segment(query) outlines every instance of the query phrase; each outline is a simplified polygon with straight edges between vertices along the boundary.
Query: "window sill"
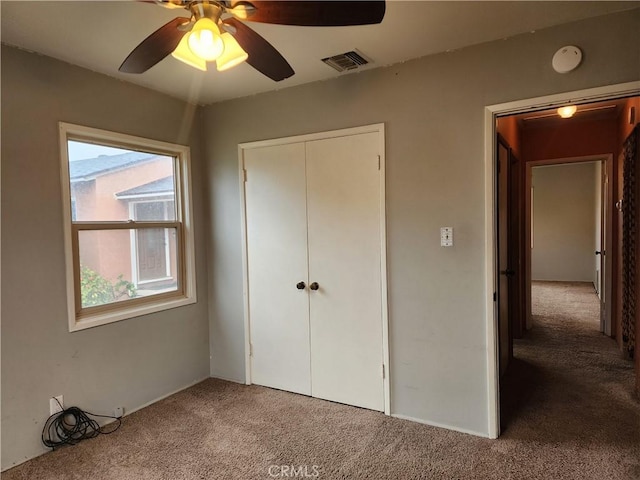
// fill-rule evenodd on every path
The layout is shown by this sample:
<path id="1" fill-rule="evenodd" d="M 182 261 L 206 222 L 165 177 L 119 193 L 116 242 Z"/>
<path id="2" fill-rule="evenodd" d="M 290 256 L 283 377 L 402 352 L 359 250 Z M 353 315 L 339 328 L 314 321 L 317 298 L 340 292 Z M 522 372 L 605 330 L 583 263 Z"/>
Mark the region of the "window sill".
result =
<path id="1" fill-rule="evenodd" d="M 188 297 L 183 296 L 176 298 L 172 298 L 164 300 L 159 300 L 155 302 L 132 306 L 112 311 L 84 315 L 80 318 L 70 318 L 69 331 L 73 332 L 108 324 L 149 314 L 193 304 L 197 301 L 195 295 Z"/>

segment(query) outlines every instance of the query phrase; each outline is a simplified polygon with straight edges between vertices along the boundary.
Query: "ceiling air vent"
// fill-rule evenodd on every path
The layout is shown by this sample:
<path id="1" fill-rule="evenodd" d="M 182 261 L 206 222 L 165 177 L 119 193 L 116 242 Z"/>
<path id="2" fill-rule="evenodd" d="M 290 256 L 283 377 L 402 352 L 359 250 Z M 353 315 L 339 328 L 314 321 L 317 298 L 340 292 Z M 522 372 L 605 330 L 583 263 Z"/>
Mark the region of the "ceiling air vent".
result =
<path id="1" fill-rule="evenodd" d="M 370 60 L 364 57 L 364 55 L 356 50 L 344 53 L 322 59 L 322 61 L 339 72 L 356 69 L 371 62 Z"/>

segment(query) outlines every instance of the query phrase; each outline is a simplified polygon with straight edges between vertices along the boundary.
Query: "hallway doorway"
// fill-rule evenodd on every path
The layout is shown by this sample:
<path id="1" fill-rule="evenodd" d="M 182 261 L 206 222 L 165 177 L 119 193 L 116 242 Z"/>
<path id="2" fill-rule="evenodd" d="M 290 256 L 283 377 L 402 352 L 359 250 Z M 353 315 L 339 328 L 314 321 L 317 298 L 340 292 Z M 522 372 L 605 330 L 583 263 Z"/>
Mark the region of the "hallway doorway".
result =
<path id="1" fill-rule="evenodd" d="M 594 328 L 596 333 L 622 358 L 620 343 L 616 346 L 616 299 L 620 308 L 621 300 L 616 295 L 615 287 L 619 287 L 621 247 L 620 242 L 622 229 L 619 223 L 621 216 L 614 206 L 621 193 L 618 160 L 621 150 L 621 134 L 629 123 L 633 126 L 638 123 L 635 114 L 640 86 L 634 85 L 635 98 L 624 95 L 604 100 L 607 94 L 592 95 L 599 100 L 588 104 L 589 92 L 574 92 L 574 98 L 581 98 L 583 103 L 578 103 L 576 117 L 568 121 L 558 116 L 559 98 L 539 100 L 540 110 L 530 107 L 537 104 L 533 99 L 528 107 L 525 101 L 503 106 L 487 107 L 488 112 L 517 112 L 510 115 L 494 116 L 496 137 L 492 151 L 494 161 L 498 164 L 499 145 L 506 143 L 508 154 L 503 153 L 502 158 L 509 158 L 511 170 L 522 172 L 511 180 L 508 193 L 501 196 L 500 188 L 504 188 L 504 179 L 499 179 L 499 167 L 493 166 L 493 215 L 489 217 L 494 223 L 493 245 L 496 250 L 492 258 L 494 269 L 491 277 L 495 290 L 493 307 L 496 361 L 495 379 L 498 405 L 503 402 L 503 411 L 496 409 L 496 437 L 503 427 L 508 429 L 509 413 L 518 411 L 507 394 L 510 388 L 508 382 L 513 379 L 536 378 L 526 374 L 529 364 L 520 358 L 522 344 L 535 339 L 534 305 L 538 302 L 531 293 L 540 291 L 541 284 L 531 282 L 533 237 L 532 228 L 534 194 L 527 176 L 536 162 L 558 163 L 584 161 L 585 157 L 598 163 L 601 172 L 597 179 L 594 171 L 592 185 L 601 198 L 603 208 L 598 213 L 601 222 L 610 221 L 609 232 L 602 226 L 596 243 L 596 233 L 592 232 L 593 248 L 588 254 L 590 258 L 577 261 L 583 266 L 588 265 L 589 275 L 576 278 L 533 278 L 533 280 L 578 281 L 589 290 L 596 309 L 595 317 L 583 318 L 581 322 Z M 566 327 L 537 326 L 538 331 L 571 332 Z M 511 200 L 507 216 L 499 210 L 500 198 Z M 500 277 L 506 275 L 511 277 L 507 295 L 501 289 Z M 550 263 L 568 261 L 573 252 L 568 250 Z M 629 392 L 634 393 L 633 363 L 629 361 L 632 388 Z M 537 344 L 538 354 L 555 356 Z M 498 263 L 499 258 L 508 259 L 508 264 Z M 551 338 L 546 333 L 537 340 Z M 501 251 L 506 242 L 509 252 Z M 512 352 L 505 356 L 507 344 Z M 566 358 L 574 354 L 569 351 L 565 351 Z M 502 303 L 507 297 L 509 305 Z M 501 425 L 501 412 L 505 417 Z"/>

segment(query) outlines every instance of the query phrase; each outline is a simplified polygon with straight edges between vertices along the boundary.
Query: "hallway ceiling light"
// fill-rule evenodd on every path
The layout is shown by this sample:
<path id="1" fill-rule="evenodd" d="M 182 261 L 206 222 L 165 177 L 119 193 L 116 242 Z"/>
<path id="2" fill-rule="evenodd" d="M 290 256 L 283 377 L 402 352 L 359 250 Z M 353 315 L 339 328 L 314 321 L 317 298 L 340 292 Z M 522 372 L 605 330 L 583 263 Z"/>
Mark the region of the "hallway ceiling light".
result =
<path id="1" fill-rule="evenodd" d="M 611 113 L 615 114 L 617 106 L 614 102 L 613 104 L 590 106 L 590 104 L 581 105 L 580 111 L 581 117 L 583 114 L 600 112 L 606 115 Z M 551 110 L 544 110 L 538 113 L 528 114 L 522 115 L 522 120 L 526 122 L 547 119 L 555 117 L 556 119 L 559 114 L 556 108 Z"/>
<path id="2" fill-rule="evenodd" d="M 560 117 L 565 118 L 569 118 L 573 116 L 576 112 L 578 108 L 574 105 L 568 105 L 570 106 L 566 106 L 559 108 L 558 108 L 557 112 Z"/>

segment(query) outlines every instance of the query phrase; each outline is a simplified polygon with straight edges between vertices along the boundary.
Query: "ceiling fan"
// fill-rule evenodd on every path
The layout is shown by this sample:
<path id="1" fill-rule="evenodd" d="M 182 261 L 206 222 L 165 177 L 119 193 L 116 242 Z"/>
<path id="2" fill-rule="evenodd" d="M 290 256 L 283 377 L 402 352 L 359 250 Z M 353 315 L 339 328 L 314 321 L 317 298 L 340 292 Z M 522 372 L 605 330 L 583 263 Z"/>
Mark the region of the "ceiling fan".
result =
<path id="1" fill-rule="evenodd" d="M 218 71 L 224 71 L 245 61 L 260 72 L 275 81 L 280 81 L 292 76 L 294 71 L 284 57 L 267 41 L 242 21 L 301 26 L 345 26 L 375 24 L 382 22 L 385 12 L 385 0 L 325 1 L 303 0 L 270 1 L 198 0 L 147 0 L 146 3 L 156 3 L 168 8 L 182 8 L 190 12 L 190 17 L 178 17 L 165 24 L 145 39 L 129 54 L 118 70 L 127 73 L 143 73 L 170 54 L 179 60 L 201 70 L 206 70 L 208 62 L 215 61 Z"/>

